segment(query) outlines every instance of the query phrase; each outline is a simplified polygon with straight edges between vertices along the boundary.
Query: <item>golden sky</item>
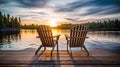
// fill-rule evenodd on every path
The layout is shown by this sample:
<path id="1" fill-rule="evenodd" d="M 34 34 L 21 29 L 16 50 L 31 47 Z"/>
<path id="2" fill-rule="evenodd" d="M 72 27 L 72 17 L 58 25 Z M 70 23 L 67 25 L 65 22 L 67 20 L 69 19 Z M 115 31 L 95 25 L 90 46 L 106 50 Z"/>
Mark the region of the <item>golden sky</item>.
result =
<path id="1" fill-rule="evenodd" d="M 120 0 L 0 0 L 0 11 L 3 13 L 7 13 L 13 16 L 21 17 L 22 21 L 22 24 L 48 24 L 53 23 L 55 26 L 55 24 L 68 23 L 84 23 L 90 21 L 102 20 L 114 18 L 120 18 Z"/>

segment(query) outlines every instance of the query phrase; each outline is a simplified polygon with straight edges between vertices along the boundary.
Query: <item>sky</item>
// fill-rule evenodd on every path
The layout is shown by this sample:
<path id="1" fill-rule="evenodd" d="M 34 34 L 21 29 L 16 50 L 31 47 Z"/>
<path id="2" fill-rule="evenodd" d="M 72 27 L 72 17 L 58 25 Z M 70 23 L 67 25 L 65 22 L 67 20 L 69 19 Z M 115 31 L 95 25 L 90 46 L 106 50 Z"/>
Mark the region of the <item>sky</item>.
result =
<path id="1" fill-rule="evenodd" d="M 57 24 L 66 23 L 83 23 L 92 21 L 109 19 L 116 18 L 120 18 L 120 0 L 0 0 L 0 10 L 1 12 L 6 14 L 7 13 L 13 16 L 20 17 L 21 17 L 22 21 L 22 24 L 33 24 L 31 23 L 38 24 L 47 24 L 52 21 L 57 22 Z"/>

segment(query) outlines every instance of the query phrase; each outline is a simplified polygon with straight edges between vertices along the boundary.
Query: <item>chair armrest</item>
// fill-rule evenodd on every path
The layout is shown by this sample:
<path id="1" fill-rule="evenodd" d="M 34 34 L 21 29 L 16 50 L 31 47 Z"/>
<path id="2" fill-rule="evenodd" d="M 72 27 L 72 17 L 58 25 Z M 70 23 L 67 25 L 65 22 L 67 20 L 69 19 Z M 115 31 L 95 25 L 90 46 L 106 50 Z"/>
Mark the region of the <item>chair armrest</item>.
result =
<path id="1" fill-rule="evenodd" d="M 90 38 L 86 36 L 84 37 L 71 37 L 65 34 L 66 41 L 67 40 L 70 38 Z"/>
<path id="2" fill-rule="evenodd" d="M 87 35 L 86 38 L 89 38 Z"/>
<path id="3" fill-rule="evenodd" d="M 41 38 L 38 36 L 36 36 L 36 38 Z"/>
<path id="4" fill-rule="evenodd" d="M 52 37 L 45 37 L 48 38 L 53 38 L 57 37 L 58 40 L 60 36 L 61 35 L 56 35 Z M 35 38 L 45 38 L 43 37 L 35 36 L 37 37 Z"/>
<path id="5" fill-rule="evenodd" d="M 84 37 L 68 37 L 71 38 L 90 38 L 86 36 Z"/>
<path id="6" fill-rule="evenodd" d="M 58 40 L 59 40 L 60 35 L 56 35 L 52 37 L 55 38 Z"/>

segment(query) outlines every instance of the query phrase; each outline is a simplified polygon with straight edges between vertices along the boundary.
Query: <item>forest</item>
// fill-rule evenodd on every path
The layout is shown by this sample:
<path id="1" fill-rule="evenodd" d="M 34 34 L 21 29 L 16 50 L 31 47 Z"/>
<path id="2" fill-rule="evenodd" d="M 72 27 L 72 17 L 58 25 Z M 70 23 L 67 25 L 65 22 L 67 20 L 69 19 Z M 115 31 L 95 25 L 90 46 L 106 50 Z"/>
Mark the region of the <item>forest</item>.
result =
<path id="1" fill-rule="evenodd" d="M 118 19 L 112 19 L 110 20 L 111 19 L 105 20 L 103 21 L 104 20 L 94 22 L 90 22 L 79 24 L 65 24 L 67 23 L 59 25 L 55 27 L 51 27 L 54 29 L 69 29 L 76 25 L 84 25 L 85 26 L 90 30 L 104 31 L 120 31 L 120 20 Z M 30 24 L 32 25 L 28 25 L 24 24 L 26 25 L 21 25 L 21 28 L 24 29 L 35 29 L 40 25 Z"/>
<path id="2" fill-rule="evenodd" d="M 89 28 L 89 30 L 100 30 L 103 31 L 101 30 L 106 31 L 120 31 L 120 20 L 118 19 L 110 19 L 112 20 L 109 19 L 104 21 L 90 22 L 82 24 Z"/>
<path id="3" fill-rule="evenodd" d="M 20 28 L 23 29 L 36 29 L 39 25 L 38 24 L 34 25 L 36 24 L 32 24 L 28 25 L 24 24 L 25 25 L 21 25 Z"/>
<path id="4" fill-rule="evenodd" d="M 103 20 L 94 22 L 90 22 L 79 24 L 63 24 L 56 26 L 58 27 L 54 27 L 52 28 L 65 29 L 69 29 L 76 25 L 82 25 L 86 26 L 89 30 L 93 30 L 104 31 L 120 31 L 120 20 L 118 19 L 112 19 L 110 20 L 109 18 L 108 20 L 104 20 L 103 22 Z"/>
<path id="5" fill-rule="evenodd" d="M 83 25 L 87 27 L 88 27 L 89 30 L 93 30 L 104 31 L 120 31 L 120 20 L 116 18 L 116 19 L 101 20 L 97 21 L 90 22 L 78 24 L 67 24 L 67 23 L 59 25 L 55 27 L 51 27 L 53 28 L 58 29 L 69 29 L 76 25 Z M 22 25 L 21 22 L 21 18 L 19 17 L 10 16 L 9 14 L 2 14 L 0 11 L 0 30 L 7 30 L 12 29 L 13 30 L 28 29 L 36 29 L 39 25 L 38 24 L 34 24 L 26 25 L 27 24 Z"/>
<path id="6" fill-rule="evenodd" d="M 0 11 L 0 30 L 20 30 L 21 20 L 21 18 L 19 17 L 15 17 L 8 14 L 2 14 Z"/>

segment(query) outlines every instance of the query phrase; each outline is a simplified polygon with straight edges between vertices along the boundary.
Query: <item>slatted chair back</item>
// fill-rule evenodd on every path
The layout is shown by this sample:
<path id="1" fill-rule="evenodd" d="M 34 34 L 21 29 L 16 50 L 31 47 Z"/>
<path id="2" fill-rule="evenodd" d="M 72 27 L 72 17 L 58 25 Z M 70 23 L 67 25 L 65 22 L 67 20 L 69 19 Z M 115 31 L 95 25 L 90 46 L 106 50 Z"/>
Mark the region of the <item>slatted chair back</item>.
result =
<path id="1" fill-rule="evenodd" d="M 85 40 L 84 36 L 85 37 L 86 37 L 87 31 L 88 30 L 85 26 L 81 25 L 80 25 L 73 27 L 70 31 L 70 47 L 79 47 L 83 45 Z"/>
<path id="2" fill-rule="evenodd" d="M 49 27 L 51 26 L 41 25 L 37 28 L 37 31 L 43 46 L 46 47 L 53 47 L 54 45 L 53 37 L 52 33 L 52 29 Z"/>

